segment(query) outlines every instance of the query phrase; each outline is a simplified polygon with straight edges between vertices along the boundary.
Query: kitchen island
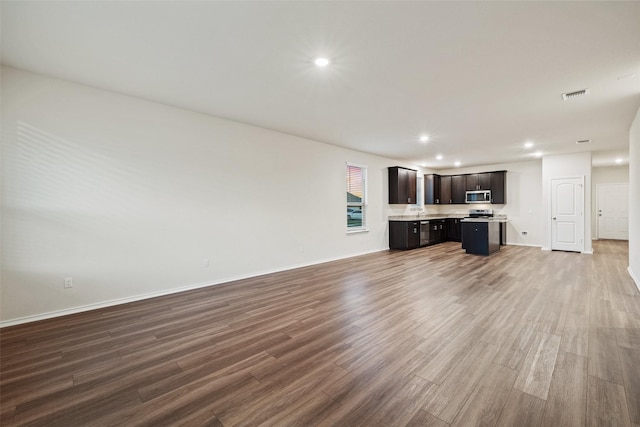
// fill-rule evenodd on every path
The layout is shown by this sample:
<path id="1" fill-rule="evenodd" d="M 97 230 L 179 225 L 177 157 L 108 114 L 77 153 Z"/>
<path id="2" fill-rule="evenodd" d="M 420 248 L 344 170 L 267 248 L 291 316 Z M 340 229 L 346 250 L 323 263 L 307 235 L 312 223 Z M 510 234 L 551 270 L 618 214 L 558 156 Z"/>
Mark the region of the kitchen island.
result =
<path id="1" fill-rule="evenodd" d="M 501 240 L 501 226 L 506 223 L 506 219 L 482 218 L 466 218 L 461 220 L 462 228 L 462 247 L 468 254 L 488 255 L 500 250 Z"/>

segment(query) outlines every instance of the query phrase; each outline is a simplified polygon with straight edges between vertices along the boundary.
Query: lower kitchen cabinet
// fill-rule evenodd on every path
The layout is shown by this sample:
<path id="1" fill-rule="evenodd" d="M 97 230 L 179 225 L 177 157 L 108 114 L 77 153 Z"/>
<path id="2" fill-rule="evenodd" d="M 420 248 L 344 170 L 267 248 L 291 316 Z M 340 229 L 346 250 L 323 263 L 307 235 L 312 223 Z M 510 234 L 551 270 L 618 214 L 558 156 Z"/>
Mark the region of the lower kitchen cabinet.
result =
<path id="1" fill-rule="evenodd" d="M 389 245 L 390 249 L 399 249 L 404 250 L 418 248 L 420 241 L 420 221 L 389 221 Z"/>
<path id="2" fill-rule="evenodd" d="M 440 220 L 430 220 L 429 223 L 430 227 L 429 240 L 429 245 L 445 242 L 447 234 L 446 231 L 446 222 L 445 218 Z"/>
<path id="3" fill-rule="evenodd" d="M 447 218 L 447 224 L 446 229 L 447 231 L 446 240 L 449 241 L 461 242 L 461 233 L 462 235 L 461 227 L 461 223 L 459 218 Z"/>
<path id="4" fill-rule="evenodd" d="M 406 250 L 440 243 L 448 241 L 453 241 L 460 242 L 462 235 L 461 229 L 462 223 L 459 218 L 433 219 L 426 218 L 419 221 L 407 220 L 389 220 L 389 249 L 395 249 Z"/>

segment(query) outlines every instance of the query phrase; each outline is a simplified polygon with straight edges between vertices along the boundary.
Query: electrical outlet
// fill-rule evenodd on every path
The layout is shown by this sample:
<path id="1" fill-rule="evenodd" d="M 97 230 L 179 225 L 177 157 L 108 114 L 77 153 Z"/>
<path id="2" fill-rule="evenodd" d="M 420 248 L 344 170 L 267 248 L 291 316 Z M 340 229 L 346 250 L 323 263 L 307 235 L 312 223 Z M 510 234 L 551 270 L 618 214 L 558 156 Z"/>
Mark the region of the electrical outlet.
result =
<path id="1" fill-rule="evenodd" d="M 528 234 L 527 231 L 522 231 L 522 236 L 526 236 Z"/>
<path id="2" fill-rule="evenodd" d="M 203 262 L 203 266 L 204 268 L 208 268 L 210 266 L 210 262 L 209 259 L 204 259 Z"/>
<path id="3" fill-rule="evenodd" d="M 73 282 L 72 277 L 66 277 L 64 278 L 63 287 L 66 288 L 72 288 L 73 286 Z"/>

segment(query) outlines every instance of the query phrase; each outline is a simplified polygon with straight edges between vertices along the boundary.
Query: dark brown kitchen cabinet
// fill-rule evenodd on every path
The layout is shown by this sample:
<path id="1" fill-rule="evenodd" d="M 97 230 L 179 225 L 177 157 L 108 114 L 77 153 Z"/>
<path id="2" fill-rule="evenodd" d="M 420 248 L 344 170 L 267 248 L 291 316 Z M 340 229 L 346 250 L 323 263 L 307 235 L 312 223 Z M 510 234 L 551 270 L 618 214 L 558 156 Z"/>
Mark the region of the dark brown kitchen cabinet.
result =
<path id="1" fill-rule="evenodd" d="M 441 204 L 441 179 L 440 175 L 434 174 L 430 174 L 428 175 L 424 175 L 424 180 L 425 204 Z"/>
<path id="2" fill-rule="evenodd" d="M 389 181 L 389 204 L 416 204 L 416 193 L 417 171 L 411 169 L 400 167 L 388 167 Z"/>
<path id="3" fill-rule="evenodd" d="M 482 255 L 487 255 L 500 250 L 499 229 L 499 222 L 486 221 L 488 222 L 462 222 L 462 247 L 468 253 Z"/>
<path id="4" fill-rule="evenodd" d="M 491 184 L 490 188 L 491 190 L 492 204 L 506 204 L 506 171 L 491 172 Z"/>
<path id="5" fill-rule="evenodd" d="M 439 219 L 437 220 L 430 220 L 429 223 L 430 227 L 429 238 L 429 245 L 441 243 L 445 241 L 447 236 L 446 223 L 446 219 Z"/>
<path id="6" fill-rule="evenodd" d="M 440 204 L 452 204 L 452 183 L 451 176 L 440 176 Z"/>
<path id="7" fill-rule="evenodd" d="M 417 248 L 420 243 L 420 222 L 416 221 L 389 221 L 389 245 L 390 249 L 399 249 L 404 250 Z"/>
<path id="8" fill-rule="evenodd" d="M 465 175 L 465 190 L 468 191 L 477 190 L 477 186 L 478 180 L 477 174 L 472 174 L 468 175 Z"/>
<path id="9" fill-rule="evenodd" d="M 491 180 L 492 172 L 484 173 L 472 174 L 466 175 L 466 191 L 483 190 L 491 190 Z"/>
<path id="10" fill-rule="evenodd" d="M 446 228 L 447 232 L 446 241 L 452 241 L 461 242 L 461 223 L 459 218 L 448 218 Z"/>
<path id="11" fill-rule="evenodd" d="M 451 178 L 451 196 L 452 204 L 465 204 L 466 202 L 465 192 L 466 192 L 466 175 L 452 175 Z"/>

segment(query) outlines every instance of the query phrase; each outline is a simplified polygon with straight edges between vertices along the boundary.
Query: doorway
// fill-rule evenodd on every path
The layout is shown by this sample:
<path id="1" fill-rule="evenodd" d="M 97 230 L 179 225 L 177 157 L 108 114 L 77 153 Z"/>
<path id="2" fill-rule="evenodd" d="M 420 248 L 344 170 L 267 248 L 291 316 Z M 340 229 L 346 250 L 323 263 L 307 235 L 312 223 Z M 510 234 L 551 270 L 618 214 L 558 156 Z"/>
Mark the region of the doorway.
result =
<path id="1" fill-rule="evenodd" d="M 597 235 L 598 239 L 605 239 L 628 240 L 629 211 L 628 184 L 623 183 L 621 184 L 599 184 L 596 186 L 597 210 Z"/>
<path id="2" fill-rule="evenodd" d="M 551 249 L 565 251 L 582 252 L 584 248 L 584 177 L 577 178 L 560 178 L 551 180 L 552 200 L 551 204 L 552 212 L 552 232 Z"/>

